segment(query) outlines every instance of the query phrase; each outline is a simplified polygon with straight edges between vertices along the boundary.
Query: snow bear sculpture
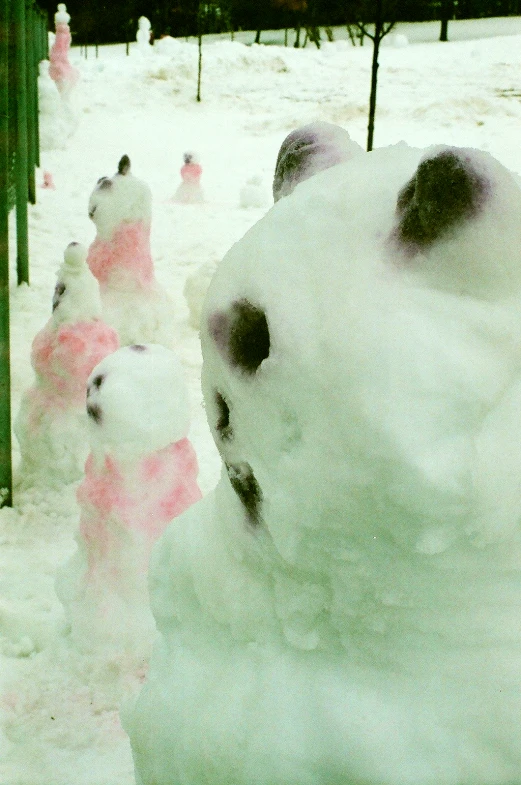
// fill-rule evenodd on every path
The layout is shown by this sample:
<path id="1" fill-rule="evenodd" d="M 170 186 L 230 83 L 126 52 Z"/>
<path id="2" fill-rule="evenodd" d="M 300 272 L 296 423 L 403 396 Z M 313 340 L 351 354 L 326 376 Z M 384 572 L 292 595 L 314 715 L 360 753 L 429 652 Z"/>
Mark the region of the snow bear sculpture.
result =
<path id="1" fill-rule="evenodd" d="M 31 363 L 35 373 L 34 384 L 24 393 L 15 422 L 15 430 L 20 446 L 22 461 L 18 473 L 22 487 L 37 481 L 59 488 L 81 478 L 88 451 L 85 400 L 88 378 L 94 367 L 105 357 L 119 348 L 118 334 L 101 320 L 101 303 L 98 284 L 86 263 L 87 249 L 74 241 L 68 245 L 64 253 L 64 261 L 59 269 L 52 304 L 52 315 L 33 340 L 31 350 Z"/>
<path id="2" fill-rule="evenodd" d="M 418 150 L 402 144 L 361 155 L 310 178 L 272 208 L 222 260 L 212 280 L 202 316 L 203 384 L 208 418 L 224 464 L 218 488 L 169 528 L 156 548 L 151 569 L 151 599 L 160 634 L 148 681 L 126 717 L 139 782 L 145 785 L 355 785 L 504 785 L 521 782 L 521 220 L 521 191 L 510 173 L 484 151 L 446 147 Z"/>
<path id="3" fill-rule="evenodd" d="M 77 551 L 62 570 L 58 582 L 58 593 L 66 609 L 74 642 L 82 649 L 105 647 L 142 657 L 154 633 L 154 624 L 149 608 L 146 578 L 151 547 L 172 519 L 202 497 L 197 482 L 198 465 L 195 452 L 187 436 L 189 425 L 189 402 L 181 364 L 173 352 L 160 345 L 149 344 L 124 347 L 107 357 L 93 369 L 87 384 L 86 409 L 89 416 L 91 452 L 85 464 L 85 476 L 76 493 L 81 513 Z"/>
<path id="4" fill-rule="evenodd" d="M 89 216 L 96 226 L 96 237 L 89 249 L 87 261 L 92 272 L 99 281 L 105 319 L 117 329 L 122 345 L 146 342 L 160 343 L 170 349 L 173 341 L 173 304 L 156 280 L 150 244 L 151 218 L 151 191 L 147 184 L 133 175 L 129 157 L 125 155 L 119 161 L 117 173 L 111 178 L 105 177 L 100 178 L 89 199 Z"/>

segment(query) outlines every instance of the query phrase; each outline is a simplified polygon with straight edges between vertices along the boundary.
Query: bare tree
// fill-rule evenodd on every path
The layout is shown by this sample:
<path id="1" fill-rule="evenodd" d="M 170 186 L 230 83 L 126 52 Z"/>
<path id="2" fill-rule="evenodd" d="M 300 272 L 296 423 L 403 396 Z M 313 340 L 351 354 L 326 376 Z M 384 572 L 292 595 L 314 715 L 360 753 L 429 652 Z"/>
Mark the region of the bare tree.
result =
<path id="1" fill-rule="evenodd" d="M 367 151 L 371 151 L 373 147 L 375 115 L 376 109 L 377 79 L 379 64 L 378 59 L 381 40 L 393 29 L 396 19 L 384 22 L 384 14 L 391 15 L 394 9 L 389 5 L 384 6 L 384 0 L 373 0 L 363 5 L 363 10 L 365 21 L 359 21 L 355 23 L 360 32 L 360 36 L 368 36 L 373 42 L 373 52 L 371 74 L 371 83 L 369 105 Z M 370 29 L 371 21 L 373 33 Z"/>
<path id="2" fill-rule="evenodd" d="M 203 12 L 202 3 L 200 0 L 197 13 L 197 26 L 198 48 L 198 69 L 197 90 L 196 101 L 199 102 L 201 101 L 201 88 L 202 66 L 202 18 Z"/>

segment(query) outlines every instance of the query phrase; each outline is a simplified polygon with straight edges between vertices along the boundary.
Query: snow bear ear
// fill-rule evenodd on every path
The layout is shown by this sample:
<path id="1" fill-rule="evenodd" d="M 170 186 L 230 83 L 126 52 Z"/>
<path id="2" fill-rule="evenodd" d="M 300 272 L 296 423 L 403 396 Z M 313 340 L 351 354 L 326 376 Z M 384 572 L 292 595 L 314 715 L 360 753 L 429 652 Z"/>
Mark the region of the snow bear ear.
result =
<path id="1" fill-rule="evenodd" d="M 322 171 L 347 160 L 363 152 L 362 148 L 351 139 L 347 131 L 341 127 L 333 124 L 321 121 L 315 121 L 292 132 L 284 139 L 278 154 L 273 183 L 273 195 L 275 203 L 282 197 L 289 195 L 300 182 Z"/>
<path id="2" fill-rule="evenodd" d="M 486 202 L 490 187 L 488 180 L 484 174 L 473 161 L 469 151 L 452 148 L 447 148 L 423 160 L 412 178 L 399 193 L 397 203 L 397 211 L 399 222 L 395 232 L 396 239 L 405 249 L 413 254 L 429 246 L 479 212 Z"/>
<path id="3" fill-rule="evenodd" d="M 128 155 L 123 155 L 120 160 L 118 166 L 118 174 L 122 175 L 126 175 L 130 172 L 130 168 L 131 164 Z"/>

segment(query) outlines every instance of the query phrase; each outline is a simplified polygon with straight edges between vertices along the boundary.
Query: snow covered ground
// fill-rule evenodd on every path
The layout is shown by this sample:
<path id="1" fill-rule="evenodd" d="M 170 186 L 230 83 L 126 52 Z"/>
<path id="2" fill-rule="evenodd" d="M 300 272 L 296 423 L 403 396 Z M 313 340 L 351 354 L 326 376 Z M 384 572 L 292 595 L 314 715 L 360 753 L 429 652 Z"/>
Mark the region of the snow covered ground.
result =
<path id="1" fill-rule="evenodd" d="M 196 103 L 197 49 L 192 43 L 163 39 L 144 57 L 134 47 L 126 58 L 123 46 L 100 47 L 98 59 L 83 60 L 76 48 L 70 58 L 82 73 L 75 93 L 81 122 L 66 148 L 43 153 L 37 180 L 43 182 L 43 169 L 52 172 L 57 190 L 38 189 L 38 204 L 30 208 L 30 286 L 16 287 L 14 239 L 12 257 L 12 376 L 13 416 L 17 413 L 23 391 L 33 383 L 29 356 L 32 339 L 49 317 L 56 272 L 68 243 L 74 240 L 88 245 L 96 234 L 87 214 L 88 197 L 99 176 L 113 174 L 123 153 L 130 157 L 134 174 L 149 183 L 153 194 L 152 249 L 157 278 L 175 303 L 174 346 L 185 368 L 192 400 L 192 440 L 199 458 L 201 490 L 206 494 L 216 483 L 221 465 L 206 422 L 200 391 L 201 357 L 197 332 L 190 326 L 183 288 L 187 277 L 204 263 L 214 263 L 268 210 L 272 176 L 279 145 L 289 130 L 318 118 L 344 126 L 354 139 L 365 147 L 371 47 L 352 48 L 346 40 L 323 44 L 321 50 L 252 46 L 224 39 L 203 47 L 202 103 Z M 0 785 L 131 785 L 134 781 L 129 742 L 119 723 L 118 705 L 135 680 L 122 661 L 82 654 L 69 647 L 63 635 L 64 614 L 53 587 L 57 569 L 74 550 L 79 514 L 73 485 L 58 492 L 33 487 L 16 494 L 14 508 L 0 510 Z M 521 117 L 521 33 L 519 18 L 454 24 L 462 39 L 477 32 L 487 38 L 446 43 L 413 43 L 402 48 L 388 44 L 381 50 L 375 146 L 389 145 L 403 139 L 415 146 L 446 143 L 483 148 L 521 176 L 519 133 Z M 183 205 L 172 203 L 185 150 L 197 150 L 203 169 L 202 184 L 206 199 L 203 204 Z M 248 179 L 260 175 L 269 197 L 265 207 L 240 208 L 240 191 Z"/>

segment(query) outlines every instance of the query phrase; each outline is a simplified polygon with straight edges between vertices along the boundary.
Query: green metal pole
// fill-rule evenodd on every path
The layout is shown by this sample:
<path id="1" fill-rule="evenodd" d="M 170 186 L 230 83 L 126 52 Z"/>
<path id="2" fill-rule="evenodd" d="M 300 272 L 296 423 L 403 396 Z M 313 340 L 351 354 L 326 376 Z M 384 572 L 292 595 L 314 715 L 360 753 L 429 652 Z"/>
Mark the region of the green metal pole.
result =
<path id="1" fill-rule="evenodd" d="M 0 506 L 7 505 L 12 507 L 12 469 L 11 444 L 10 364 L 9 299 L 8 215 L 8 174 L 9 170 L 8 115 L 8 60 L 9 0 L 0 0 Z"/>
<path id="2" fill-rule="evenodd" d="M 28 144 L 27 121 L 27 89 L 25 31 L 25 0 L 12 0 L 15 41 L 15 74 L 17 134 L 16 163 L 16 216 L 17 238 L 17 274 L 18 284 L 24 282 L 29 283 L 28 221 Z"/>
<path id="3" fill-rule="evenodd" d="M 33 10 L 32 3 L 26 1 L 25 10 L 26 14 L 25 23 L 26 84 L 27 96 L 27 157 L 28 179 L 28 198 L 31 204 L 36 204 L 36 187 L 35 178 L 36 156 L 36 128 L 35 105 L 35 60 L 33 26 Z"/>
<path id="4" fill-rule="evenodd" d="M 40 165 L 40 140 L 39 117 L 39 100 L 38 87 L 39 63 L 43 58 L 40 44 L 41 38 L 40 34 L 42 20 L 38 8 L 32 5 L 32 16 L 33 22 L 32 26 L 33 44 L 34 49 L 33 54 L 33 66 L 34 70 L 33 79 L 33 98 L 35 125 L 35 163 L 38 168 Z"/>

